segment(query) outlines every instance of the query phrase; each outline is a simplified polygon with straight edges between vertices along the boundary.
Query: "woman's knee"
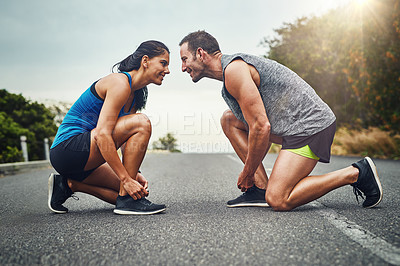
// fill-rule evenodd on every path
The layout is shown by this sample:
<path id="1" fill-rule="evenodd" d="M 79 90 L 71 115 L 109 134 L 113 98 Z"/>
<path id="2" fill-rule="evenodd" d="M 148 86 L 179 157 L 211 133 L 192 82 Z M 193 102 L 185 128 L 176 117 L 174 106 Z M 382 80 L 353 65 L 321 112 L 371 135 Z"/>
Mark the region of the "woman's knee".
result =
<path id="1" fill-rule="evenodd" d="M 137 114 L 131 115 L 127 118 L 126 124 L 125 122 L 126 128 L 126 129 L 130 131 L 132 135 L 138 133 L 148 136 L 151 136 L 152 131 L 152 127 L 150 119 L 144 114 L 139 113 L 141 114 Z"/>
<path id="2" fill-rule="evenodd" d="M 150 136 L 152 132 L 152 127 L 150 119 L 144 114 L 137 114 L 139 117 L 140 123 L 139 121 L 140 129 L 144 134 L 145 134 Z"/>

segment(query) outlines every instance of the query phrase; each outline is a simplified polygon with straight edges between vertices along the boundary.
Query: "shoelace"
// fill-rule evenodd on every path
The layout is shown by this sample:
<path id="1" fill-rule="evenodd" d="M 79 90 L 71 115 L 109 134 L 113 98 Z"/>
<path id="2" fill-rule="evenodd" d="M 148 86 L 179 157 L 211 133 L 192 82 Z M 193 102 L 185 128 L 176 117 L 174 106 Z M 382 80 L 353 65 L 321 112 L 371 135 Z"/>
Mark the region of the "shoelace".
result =
<path id="1" fill-rule="evenodd" d="M 153 205 L 152 204 L 152 202 L 151 202 L 145 198 L 141 198 L 140 200 L 142 204 L 149 206 Z"/>
<path id="2" fill-rule="evenodd" d="M 253 193 L 254 187 L 249 188 L 247 191 L 246 191 L 242 193 L 243 194 L 239 196 L 241 197 L 246 197 L 246 195 L 250 194 L 252 191 Z"/>
<path id="3" fill-rule="evenodd" d="M 71 197 L 75 200 L 79 200 L 79 197 L 74 194 L 73 194 L 69 197 Z"/>
<path id="4" fill-rule="evenodd" d="M 363 200 L 364 198 L 360 189 L 354 185 L 352 185 L 353 187 L 353 192 L 356 196 L 357 203 L 359 204 L 359 198 L 358 200 L 359 195 Z"/>

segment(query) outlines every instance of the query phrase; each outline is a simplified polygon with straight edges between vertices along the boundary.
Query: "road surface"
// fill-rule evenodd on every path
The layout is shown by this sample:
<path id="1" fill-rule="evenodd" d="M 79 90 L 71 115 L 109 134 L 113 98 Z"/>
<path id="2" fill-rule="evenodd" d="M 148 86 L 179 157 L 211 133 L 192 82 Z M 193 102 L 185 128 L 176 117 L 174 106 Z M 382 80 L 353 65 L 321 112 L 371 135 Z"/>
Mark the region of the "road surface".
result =
<path id="1" fill-rule="evenodd" d="M 37 170 L 27 173 L 0 178 L 0 264 L 83 265 L 310 265 L 400 265 L 400 228 L 399 223 L 400 161 L 375 160 L 384 190 L 383 200 L 378 208 L 364 209 L 358 205 L 350 186 L 343 187 L 332 192 L 318 200 L 289 212 L 274 212 L 269 208 L 227 208 L 225 202 L 241 194 L 236 187 L 236 180 L 242 166 L 234 154 L 147 154 L 141 169 L 149 182 L 150 193 L 149 198 L 153 202 L 167 204 L 167 211 L 162 214 L 147 216 L 120 216 L 113 214 L 113 206 L 88 195 L 77 193 L 80 200 L 68 199 L 65 205 L 71 211 L 66 214 L 53 214 L 47 207 L 47 181 L 52 169 Z M 318 164 L 313 174 L 320 174 L 348 166 L 360 158 L 333 157 L 330 164 Z M 267 155 L 264 164 L 267 169 L 271 169 L 276 155 Z"/>

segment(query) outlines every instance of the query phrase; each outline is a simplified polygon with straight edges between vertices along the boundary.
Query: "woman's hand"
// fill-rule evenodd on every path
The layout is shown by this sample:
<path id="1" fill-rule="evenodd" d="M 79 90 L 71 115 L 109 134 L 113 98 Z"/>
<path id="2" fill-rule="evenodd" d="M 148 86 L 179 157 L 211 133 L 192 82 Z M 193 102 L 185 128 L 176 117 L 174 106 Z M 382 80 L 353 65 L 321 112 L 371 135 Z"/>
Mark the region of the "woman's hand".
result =
<path id="1" fill-rule="evenodd" d="M 148 187 L 148 182 L 145 178 L 141 173 L 138 173 L 136 177 L 136 181 L 138 181 L 147 191 Z"/>
<path id="2" fill-rule="evenodd" d="M 123 186 L 124 188 L 131 197 L 135 200 L 142 199 L 140 198 L 145 197 L 149 194 L 148 193 L 144 186 L 143 186 L 137 181 L 133 179 L 130 178 L 123 182 Z"/>
<path id="3" fill-rule="evenodd" d="M 247 189 L 251 188 L 254 184 L 255 182 L 254 175 L 249 175 L 244 172 L 246 171 L 242 171 L 239 176 L 237 184 L 238 188 L 243 192 L 247 191 Z"/>

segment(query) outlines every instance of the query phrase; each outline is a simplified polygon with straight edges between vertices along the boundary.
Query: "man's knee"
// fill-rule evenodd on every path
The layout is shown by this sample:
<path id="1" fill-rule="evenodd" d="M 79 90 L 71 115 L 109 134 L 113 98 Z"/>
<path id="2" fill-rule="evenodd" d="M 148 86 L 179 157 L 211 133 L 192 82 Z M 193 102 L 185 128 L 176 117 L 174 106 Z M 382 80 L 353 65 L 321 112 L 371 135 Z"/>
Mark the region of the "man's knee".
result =
<path id="1" fill-rule="evenodd" d="M 275 211 L 288 211 L 292 209 L 293 209 L 289 204 L 288 199 L 287 199 L 281 196 L 283 195 L 279 193 L 275 193 L 267 190 L 266 195 L 266 200 L 269 206 Z"/>
<path id="2" fill-rule="evenodd" d="M 223 114 L 220 120 L 221 125 L 224 132 L 227 132 L 230 127 L 232 127 L 233 122 L 237 120 L 237 119 L 234 115 L 231 110 L 226 110 Z"/>

